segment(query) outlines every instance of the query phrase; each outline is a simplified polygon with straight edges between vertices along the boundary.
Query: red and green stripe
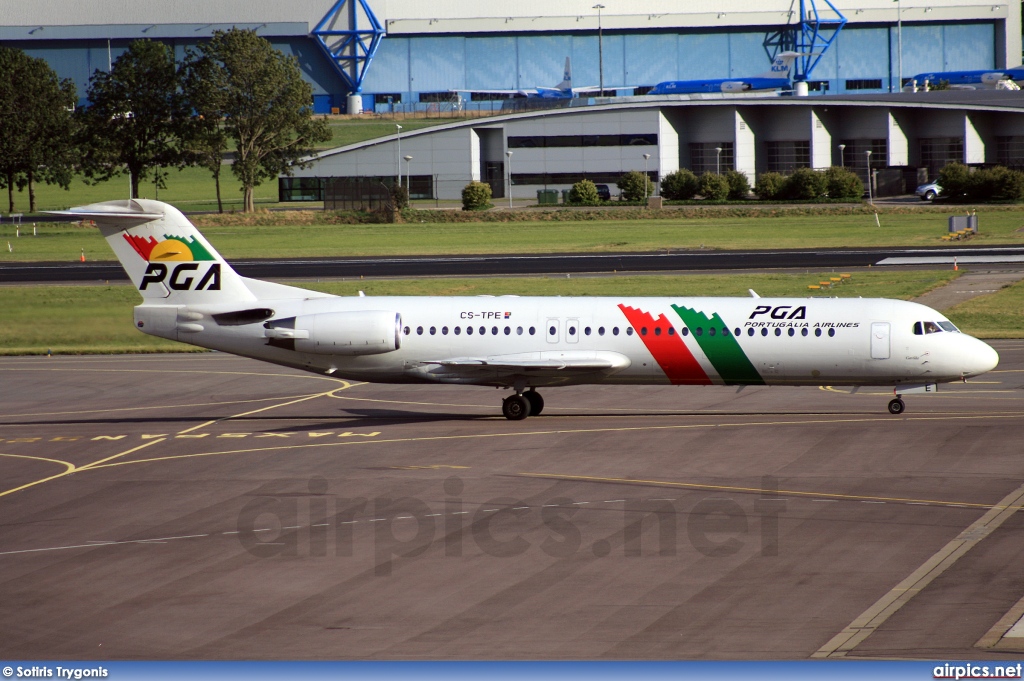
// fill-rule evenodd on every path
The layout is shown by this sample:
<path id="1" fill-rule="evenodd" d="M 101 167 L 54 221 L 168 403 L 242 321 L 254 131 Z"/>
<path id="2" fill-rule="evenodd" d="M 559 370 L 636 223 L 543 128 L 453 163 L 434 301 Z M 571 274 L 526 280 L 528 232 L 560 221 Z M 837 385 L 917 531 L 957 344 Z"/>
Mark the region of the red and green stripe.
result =
<path id="1" fill-rule="evenodd" d="M 708 359 L 726 384 L 765 385 L 764 381 L 742 349 L 735 337 L 718 314 L 714 313 L 709 317 L 704 313 L 683 306 L 671 305 L 689 330 Z"/>

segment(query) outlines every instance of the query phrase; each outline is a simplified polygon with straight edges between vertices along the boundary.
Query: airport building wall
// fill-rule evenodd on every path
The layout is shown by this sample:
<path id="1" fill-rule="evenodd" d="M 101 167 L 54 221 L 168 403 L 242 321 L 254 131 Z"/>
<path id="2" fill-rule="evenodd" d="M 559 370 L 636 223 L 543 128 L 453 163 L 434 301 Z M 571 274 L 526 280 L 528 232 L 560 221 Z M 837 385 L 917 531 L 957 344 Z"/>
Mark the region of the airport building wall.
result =
<path id="1" fill-rule="evenodd" d="M 570 0 L 504 0 L 483 5 L 472 0 L 425 3 L 420 0 L 370 0 L 370 6 L 388 31 L 362 85 L 364 108 L 381 112 L 451 107 L 450 90 L 525 89 L 559 83 L 565 58 L 571 57 L 575 85 L 599 84 L 597 18 L 593 9 Z M 58 0 L 18 3 L 6 0 L 0 13 L 0 44 L 16 47 L 48 60 L 62 77 L 72 77 L 84 96 L 90 74 L 118 56 L 132 39 L 151 38 L 169 42 L 178 54 L 218 30 L 236 26 L 253 29 L 298 60 L 315 93 L 319 113 L 344 105 L 345 84 L 309 33 L 334 6 L 332 0 L 185 2 L 97 0 L 85 4 Z M 769 68 L 763 43 L 767 33 L 793 21 L 791 1 L 718 0 L 678 3 L 667 0 L 626 0 L 602 12 L 604 83 L 624 95 L 666 80 L 753 76 Z M 1015 67 L 1021 60 L 1021 3 L 1001 4 L 976 0 L 903 0 L 903 77 L 926 71 Z M 849 22 L 811 75 L 813 93 L 883 92 L 898 84 L 899 60 L 896 4 L 888 0 L 835 1 Z M 502 102 L 464 93 L 462 108 L 500 108 Z"/>
<path id="2" fill-rule="evenodd" d="M 770 171 L 788 173 L 800 167 L 825 168 L 831 165 L 850 167 L 867 179 L 869 169 L 891 175 L 904 191 L 919 177 L 934 175 L 946 162 L 957 161 L 977 166 L 997 164 L 1024 168 L 1024 101 L 1015 92 L 990 92 L 982 100 L 960 91 L 875 96 L 806 98 L 754 97 L 707 100 L 672 97 L 649 97 L 571 110 L 520 113 L 428 129 L 320 153 L 307 167 L 294 173 L 299 178 L 372 177 L 391 183 L 399 173 L 417 198 L 459 199 L 463 186 L 472 180 L 489 182 L 496 200 L 506 198 L 510 177 L 513 198 L 534 198 L 538 189 L 566 189 L 583 177 L 611 186 L 627 170 L 647 171 L 655 182 L 681 167 L 698 173 L 743 170 L 752 183 L 759 174 Z M 282 179 L 284 200 L 293 179 Z"/>

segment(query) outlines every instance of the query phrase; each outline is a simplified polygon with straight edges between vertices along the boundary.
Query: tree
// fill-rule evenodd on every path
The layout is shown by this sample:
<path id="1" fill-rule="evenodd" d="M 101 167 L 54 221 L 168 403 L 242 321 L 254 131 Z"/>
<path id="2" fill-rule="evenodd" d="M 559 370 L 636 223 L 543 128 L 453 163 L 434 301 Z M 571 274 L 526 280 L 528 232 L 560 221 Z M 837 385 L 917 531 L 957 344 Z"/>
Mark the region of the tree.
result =
<path id="1" fill-rule="evenodd" d="M 698 186 L 698 181 L 693 172 L 685 168 L 680 169 L 664 177 L 662 181 L 661 192 L 662 196 L 670 200 L 691 200 L 697 192 Z"/>
<path id="2" fill-rule="evenodd" d="M 629 171 L 620 177 L 616 185 L 620 190 L 623 198 L 628 201 L 642 201 L 647 197 L 651 195 L 651 183 L 648 176 L 641 172 L 637 171 Z"/>
<path id="3" fill-rule="evenodd" d="M 215 181 L 215 188 L 219 213 L 223 213 L 220 177 L 225 153 L 228 149 L 229 139 L 223 124 L 225 118 L 226 92 L 218 87 L 217 71 L 218 66 L 213 60 L 190 49 L 186 53 L 186 58 L 179 71 L 182 90 L 194 113 L 184 123 L 182 127 L 184 149 L 189 163 L 205 168 L 210 171 Z"/>
<path id="4" fill-rule="evenodd" d="M 761 200 L 768 201 L 778 198 L 786 182 L 786 178 L 778 172 L 769 171 L 758 175 L 755 185 L 754 191 Z"/>
<path id="5" fill-rule="evenodd" d="M 827 195 L 833 199 L 860 199 L 864 193 L 864 184 L 853 171 L 844 167 L 831 166 L 824 171 Z"/>
<path id="6" fill-rule="evenodd" d="M 600 203 L 600 198 L 595 184 L 590 179 L 583 179 L 576 183 L 571 187 L 567 196 L 568 203 L 579 205 L 596 205 Z"/>
<path id="7" fill-rule="evenodd" d="M 312 88 L 302 77 L 297 60 L 280 52 L 253 31 L 234 29 L 227 31 L 217 31 L 211 40 L 199 46 L 199 57 L 211 60 L 217 67 L 203 72 L 211 78 L 208 86 L 222 92 L 225 131 L 235 144 L 238 153 L 231 170 L 241 182 L 246 213 L 254 210 L 253 192 L 255 187 L 282 174 L 290 174 L 294 167 L 303 167 L 301 158 L 311 153 L 313 144 L 331 139 L 331 132 L 325 120 L 312 118 Z"/>
<path id="8" fill-rule="evenodd" d="M 78 98 L 71 79 L 60 80 L 44 60 L 30 57 L 19 50 L 0 47 L 0 71 L 6 75 L 0 86 L 0 186 L 8 189 L 9 212 L 15 211 L 13 190 L 28 188 L 30 213 L 36 211 L 34 186 L 37 181 L 69 187 L 75 155 L 71 137 L 72 123 L 70 111 Z"/>
<path id="9" fill-rule="evenodd" d="M 109 72 L 97 71 L 92 77 L 87 95 L 90 105 L 83 112 L 82 138 L 83 168 L 87 176 L 98 183 L 123 174 L 126 169 L 130 173 L 132 197 L 137 196 L 140 182 L 152 175 L 158 187 L 163 187 L 167 168 L 184 165 L 185 157 L 179 145 L 182 134 L 182 126 L 189 113 L 186 101 L 179 87 L 179 77 L 171 48 L 157 41 L 137 40 L 130 44 L 128 50 L 114 61 Z"/>

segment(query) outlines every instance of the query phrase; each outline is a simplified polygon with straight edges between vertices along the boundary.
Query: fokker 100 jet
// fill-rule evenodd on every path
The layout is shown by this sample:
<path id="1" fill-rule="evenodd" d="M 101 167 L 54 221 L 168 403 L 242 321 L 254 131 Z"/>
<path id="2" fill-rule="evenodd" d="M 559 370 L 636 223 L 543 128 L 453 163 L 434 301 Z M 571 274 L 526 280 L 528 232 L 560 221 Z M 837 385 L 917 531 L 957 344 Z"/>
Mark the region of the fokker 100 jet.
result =
<path id="1" fill-rule="evenodd" d="M 752 77 L 673 81 L 660 82 L 647 93 L 651 95 L 713 93 L 736 93 L 787 89 L 791 88 L 790 75 L 794 61 L 802 54 L 795 52 L 781 52 L 773 59 L 770 71 Z"/>
<path id="2" fill-rule="evenodd" d="M 930 392 L 940 383 L 965 380 L 994 369 L 999 355 L 987 344 L 961 332 L 941 314 L 921 304 L 885 299 L 718 297 L 342 297 L 239 276 L 180 211 L 159 201 L 137 199 L 103 202 L 58 213 L 96 223 L 144 300 L 134 310 L 134 324 L 144 333 L 298 369 L 352 380 L 393 383 L 433 383 L 494 386 L 512 390 L 501 406 L 505 417 L 516 420 L 541 413 L 545 404 L 537 388 L 586 384 L 778 386 L 883 386 L 895 389 L 888 410 L 895 415 L 904 412 L 903 392 Z"/>

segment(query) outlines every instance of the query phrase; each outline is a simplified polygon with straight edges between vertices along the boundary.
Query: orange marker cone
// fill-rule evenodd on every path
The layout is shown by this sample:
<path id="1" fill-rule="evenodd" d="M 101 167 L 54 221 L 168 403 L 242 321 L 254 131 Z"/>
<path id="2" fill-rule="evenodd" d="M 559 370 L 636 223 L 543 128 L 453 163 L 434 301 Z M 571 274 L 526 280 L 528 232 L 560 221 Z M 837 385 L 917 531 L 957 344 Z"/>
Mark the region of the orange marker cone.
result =
<path id="1" fill-rule="evenodd" d="M 82 249 L 80 260 L 82 263 L 86 262 L 86 258 L 84 254 L 84 249 Z"/>
<path id="2" fill-rule="evenodd" d="M 958 266 L 956 257 L 954 257 L 954 271 L 958 271 Z"/>

